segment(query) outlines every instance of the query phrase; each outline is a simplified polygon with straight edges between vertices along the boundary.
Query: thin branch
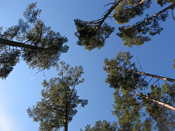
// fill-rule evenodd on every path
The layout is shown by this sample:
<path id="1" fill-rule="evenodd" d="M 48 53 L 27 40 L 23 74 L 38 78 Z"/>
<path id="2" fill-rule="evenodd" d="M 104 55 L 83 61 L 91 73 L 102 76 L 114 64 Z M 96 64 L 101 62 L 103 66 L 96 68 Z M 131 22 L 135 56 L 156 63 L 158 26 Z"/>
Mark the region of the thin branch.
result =
<path id="1" fill-rule="evenodd" d="M 175 2 L 165 8 L 159 11 L 153 15 L 136 24 L 132 27 L 135 27 L 140 26 L 146 22 L 144 21 L 150 21 L 159 16 L 163 13 L 171 9 L 175 8 Z"/>

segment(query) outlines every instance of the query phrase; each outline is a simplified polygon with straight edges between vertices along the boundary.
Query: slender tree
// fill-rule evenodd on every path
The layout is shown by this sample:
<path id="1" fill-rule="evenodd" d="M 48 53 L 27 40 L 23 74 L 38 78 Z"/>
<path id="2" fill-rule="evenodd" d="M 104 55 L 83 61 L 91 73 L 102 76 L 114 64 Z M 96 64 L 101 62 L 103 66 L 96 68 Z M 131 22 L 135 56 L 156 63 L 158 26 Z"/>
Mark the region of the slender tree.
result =
<path id="1" fill-rule="evenodd" d="M 58 77 L 53 78 L 48 81 L 43 81 L 43 86 L 45 87 L 42 91 L 42 99 L 36 105 L 31 108 L 30 107 L 27 111 L 30 117 L 32 117 L 34 121 L 39 122 L 40 124 L 40 130 L 43 131 L 52 131 L 62 128 L 60 127 L 64 127 L 64 131 L 68 131 L 68 125 L 69 123 L 73 118 L 77 112 L 77 108 L 80 104 L 83 108 L 87 103 L 87 100 L 83 99 L 80 99 L 75 88 L 75 86 L 76 86 L 83 82 L 84 80 L 81 76 L 83 72 L 83 70 L 81 66 L 71 67 L 71 66 L 64 63 L 65 62 L 60 62 L 59 67 L 58 64 L 59 70 Z"/>
<path id="2" fill-rule="evenodd" d="M 175 115 L 174 107 L 175 103 L 175 92 L 174 83 L 169 82 L 157 84 L 159 83 L 149 82 L 149 79 L 144 77 L 142 74 L 138 74 L 138 69 L 135 64 L 132 60 L 132 56 L 127 52 L 120 52 L 116 58 L 110 60 L 108 59 L 105 60 L 105 66 L 104 68 L 107 73 L 107 77 L 106 81 L 111 87 L 115 89 L 114 97 L 115 101 L 113 114 L 117 117 L 117 121 L 119 125 L 119 131 L 124 131 L 129 130 L 136 131 L 140 130 L 147 131 L 156 129 L 162 131 L 170 131 L 175 129 L 175 123 L 174 119 Z"/>
<path id="3" fill-rule="evenodd" d="M 1 27 L 0 36 L 0 77 L 2 78 L 6 78 L 11 71 L 12 71 L 14 66 L 19 62 L 20 57 L 22 57 L 25 62 L 32 68 L 47 69 L 52 66 L 55 65 L 58 60 L 61 53 L 67 52 L 68 48 L 68 46 L 64 44 L 67 42 L 67 38 L 62 36 L 57 32 L 55 32 L 50 28 L 52 27 L 47 27 L 44 23 L 40 18 L 40 16 L 41 10 L 36 7 L 36 3 L 31 3 L 24 12 L 24 19 L 20 19 L 17 25 L 15 25 L 4 30 Z"/>

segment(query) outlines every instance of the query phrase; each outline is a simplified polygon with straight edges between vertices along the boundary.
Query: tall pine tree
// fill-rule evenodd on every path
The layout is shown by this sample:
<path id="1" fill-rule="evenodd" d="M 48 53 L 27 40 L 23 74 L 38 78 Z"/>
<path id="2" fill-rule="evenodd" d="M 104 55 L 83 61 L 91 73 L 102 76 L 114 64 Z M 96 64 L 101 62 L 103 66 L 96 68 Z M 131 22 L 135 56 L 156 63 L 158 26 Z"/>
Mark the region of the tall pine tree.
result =
<path id="1" fill-rule="evenodd" d="M 88 101 L 84 99 L 80 99 L 78 95 L 77 96 L 76 86 L 83 82 L 84 80 L 85 79 L 81 78 L 83 71 L 83 70 L 81 66 L 71 67 L 71 66 L 64 63 L 65 62 L 60 62 L 59 67 L 59 72 L 57 77 L 53 78 L 48 81 L 44 81 L 43 84 L 44 88 L 42 91 L 42 97 L 41 101 L 37 102 L 37 104 L 31 108 L 28 108 L 27 113 L 28 111 L 29 116 L 33 118 L 34 121 L 39 122 L 40 126 L 40 131 L 51 131 L 59 129 L 64 126 L 64 131 L 68 131 L 68 125 L 76 114 L 78 110 L 76 109 L 79 105 L 83 107 L 87 104 Z"/>

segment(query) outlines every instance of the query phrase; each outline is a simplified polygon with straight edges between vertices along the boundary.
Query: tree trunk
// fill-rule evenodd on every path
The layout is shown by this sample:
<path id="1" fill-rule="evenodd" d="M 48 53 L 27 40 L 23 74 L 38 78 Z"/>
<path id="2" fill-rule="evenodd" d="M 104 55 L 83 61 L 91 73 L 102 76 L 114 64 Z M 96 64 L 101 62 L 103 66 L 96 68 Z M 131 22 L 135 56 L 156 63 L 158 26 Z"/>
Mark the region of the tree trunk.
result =
<path id="1" fill-rule="evenodd" d="M 68 123 L 65 123 L 64 127 L 64 131 L 68 131 Z"/>
<path id="2" fill-rule="evenodd" d="M 30 45 L 23 43 L 17 42 L 5 39 L 0 38 L 0 44 L 14 47 L 18 47 L 23 48 L 35 50 L 41 50 L 45 49 L 45 48 L 33 46 L 34 45 Z"/>
<path id="3" fill-rule="evenodd" d="M 134 72 L 137 74 L 147 76 L 154 78 L 159 79 L 164 81 L 175 82 L 175 79 L 162 76 L 157 75 L 144 72 L 136 71 L 138 72 Z"/>
<path id="4" fill-rule="evenodd" d="M 65 120 L 64 127 L 64 131 L 68 131 L 68 116 L 69 118 L 68 111 L 68 96 L 66 94 L 66 104 L 65 109 L 66 107 L 65 112 Z"/>
<path id="5" fill-rule="evenodd" d="M 172 106 L 162 102 L 152 99 L 148 97 L 144 97 L 144 98 L 153 102 L 154 103 L 164 107 L 164 108 L 171 109 L 169 110 L 175 111 L 175 107 Z"/>

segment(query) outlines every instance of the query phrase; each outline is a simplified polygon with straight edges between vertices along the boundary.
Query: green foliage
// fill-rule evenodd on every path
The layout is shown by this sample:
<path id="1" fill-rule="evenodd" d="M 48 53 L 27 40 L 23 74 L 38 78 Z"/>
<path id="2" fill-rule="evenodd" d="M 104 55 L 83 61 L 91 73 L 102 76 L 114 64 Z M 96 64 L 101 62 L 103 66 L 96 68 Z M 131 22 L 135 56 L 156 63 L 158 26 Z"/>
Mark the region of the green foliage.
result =
<path id="1" fill-rule="evenodd" d="M 44 88 L 42 91 L 42 97 L 41 101 L 37 102 L 37 104 L 31 108 L 30 107 L 27 111 L 30 117 L 32 117 L 34 121 L 39 122 L 40 124 L 40 130 L 43 131 L 51 131 L 54 129 L 58 129 L 65 126 L 69 122 L 73 119 L 77 112 L 77 108 L 79 105 L 83 107 L 87 104 L 87 100 L 81 99 L 79 97 L 75 88 L 75 86 L 76 86 L 83 82 L 83 80 L 81 77 L 83 71 L 82 67 L 71 67 L 63 62 L 56 66 L 60 69 L 60 70 L 58 74 L 58 77 L 53 78 L 48 81 L 44 81 L 43 84 Z"/>
<path id="2" fill-rule="evenodd" d="M 10 52 L 7 51 L 1 52 L 0 59 L 0 75 L 2 78 L 6 78 L 9 73 L 13 70 L 13 66 L 16 65 L 16 64 L 19 60 L 19 54 L 20 54 L 19 50 L 14 50 Z"/>
<path id="3" fill-rule="evenodd" d="M 29 31 L 26 36 L 28 40 L 32 41 L 33 45 L 40 47 L 47 48 L 44 50 L 40 50 L 24 49 L 24 54 L 23 52 L 22 56 L 27 63 L 32 67 L 38 67 L 42 69 L 46 69 L 56 64 L 59 58 L 61 52 L 66 52 L 68 48 L 65 46 L 63 46 L 63 42 L 64 43 L 68 40 L 65 38 L 60 36 L 60 34 L 53 31 L 50 27 L 46 27 L 42 21 L 37 21 L 34 28 Z"/>
<path id="4" fill-rule="evenodd" d="M 121 26 L 119 29 L 120 32 L 117 35 L 123 40 L 124 44 L 125 45 L 129 46 L 136 45 L 141 45 L 145 43 L 143 42 L 149 41 L 151 36 L 153 36 L 160 33 L 163 29 L 164 28 L 160 27 L 159 21 L 165 21 L 168 15 L 167 12 L 166 12 L 156 16 L 150 16 L 152 17 L 147 16 L 143 21 L 140 21 L 133 25 L 129 26 Z"/>
<path id="5" fill-rule="evenodd" d="M 68 46 L 64 44 L 67 42 L 67 38 L 62 36 L 57 32 L 54 32 L 51 28 L 46 26 L 39 16 L 41 12 L 41 10 L 36 8 L 36 3 L 31 3 L 28 7 L 24 13 L 24 19 L 20 19 L 18 24 L 14 26 L 10 27 L 4 31 L 1 28 L 0 39 L 0 55 L 2 59 L 5 59 L 4 51 L 5 52 L 12 54 L 14 51 L 19 53 L 16 57 L 14 56 L 10 58 L 11 60 L 16 62 L 9 63 L 11 62 L 8 63 L 9 67 L 11 67 L 8 71 L 4 71 L 6 67 L 5 68 L 0 70 L 0 77 L 5 78 L 10 72 L 19 60 L 19 57 L 22 57 L 30 67 L 35 68 L 43 69 L 47 69 L 52 66 L 56 64 L 59 59 L 60 54 L 68 51 Z M 0 64 L 4 65 L 7 63 L 2 63 Z M 4 66 L 0 67 L 0 68 L 4 68 L 2 67 Z"/>
<path id="6" fill-rule="evenodd" d="M 154 103 L 150 102 L 150 100 L 148 99 L 144 99 L 144 97 L 143 96 L 144 102 L 144 103 L 146 106 L 146 111 L 149 112 L 150 116 L 157 122 L 156 124 L 159 129 L 160 130 L 164 131 L 165 130 L 170 131 L 175 129 L 175 120 L 174 122 L 175 113 L 173 111 L 169 110 L 165 109 L 167 108 L 162 108 L 162 107 Z M 150 99 L 155 99 L 157 100 L 174 106 L 175 104 L 175 88 L 174 90 L 175 85 L 174 84 L 170 84 L 166 83 L 160 86 L 154 85 L 151 86 L 151 92 L 146 95 L 148 95 Z"/>
<path id="7" fill-rule="evenodd" d="M 142 20 L 139 19 L 139 21 L 136 19 L 137 22 L 130 25 L 119 26 L 119 32 L 116 34 L 123 40 L 123 44 L 130 47 L 130 46 L 137 45 L 141 45 L 150 40 L 151 40 L 151 37 L 160 33 L 163 29 L 164 28 L 160 26 L 161 21 L 165 21 L 168 16 L 168 11 L 174 8 L 174 6 L 173 4 L 151 15 L 146 14 Z M 149 8 L 150 8 L 152 4 L 151 0 L 130 0 L 126 1 L 120 1 L 118 5 L 116 7 L 113 16 L 116 21 L 120 24 L 129 23 L 130 21 L 130 19 L 134 19 L 136 16 L 140 16 L 140 17 L 144 15 L 144 11 Z M 174 1 L 164 0 L 160 0 L 162 1 L 157 0 L 157 4 L 164 6 L 169 3 L 173 2 Z"/>
<path id="8" fill-rule="evenodd" d="M 173 0 L 157 0 L 157 3 L 161 6 L 163 6 L 167 4 L 172 3 L 175 1 Z"/>
<path id="9" fill-rule="evenodd" d="M 101 21 L 97 22 L 98 21 L 90 22 L 84 21 L 76 19 L 75 21 L 76 29 L 77 27 L 77 32 L 75 33 L 79 40 L 78 41 L 78 45 L 84 46 L 86 49 L 91 50 L 95 48 L 100 48 L 104 46 L 105 40 L 109 37 L 112 32 L 113 32 L 114 28 L 113 28 L 106 24 L 101 25 Z"/>
<path id="10" fill-rule="evenodd" d="M 157 5 L 159 5 L 164 8 L 159 11 L 156 13 L 152 14 L 148 14 L 147 9 L 151 8 L 153 4 L 154 3 L 150 0 L 115 0 L 110 7 L 101 18 L 95 21 L 89 21 L 75 20 L 76 28 L 77 26 L 77 30 L 76 34 L 79 39 L 78 45 L 85 45 L 86 49 L 90 50 L 96 47 L 103 47 L 104 43 L 105 42 L 94 42 L 94 38 L 96 35 L 94 34 L 103 34 L 103 30 L 99 30 L 103 27 L 99 28 L 97 27 L 103 25 L 109 16 L 110 16 L 111 14 L 118 24 L 122 24 L 118 27 L 118 31 L 120 31 L 116 34 L 122 39 L 124 45 L 131 47 L 131 46 L 136 45 L 141 45 L 150 40 L 151 40 L 152 36 L 159 34 L 160 34 L 163 29 L 163 27 L 161 27 L 161 22 L 166 20 L 166 19 L 169 15 L 169 11 L 174 9 L 175 5 L 173 0 L 157 0 Z M 108 34 L 106 38 L 108 38 L 112 31 L 114 31 L 114 27 Z M 131 24 L 129 25 L 122 25 L 123 24 Z M 133 23 L 131 20 L 132 18 L 134 21 Z M 169 4 L 167 7 L 165 5 Z M 101 44 L 96 44 L 96 43 L 100 43 Z M 138 18 L 137 16 L 139 16 L 139 20 Z"/>
<path id="11" fill-rule="evenodd" d="M 129 0 L 125 1 L 121 1 L 117 7 L 116 5 L 115 11 L 113 15 L 114 18 L 119 24 L 128 23 L 130 19 L 134 18 L 134 17 L 142 15 L 145 8 L 149 8 L 150 6 L 150 0 L 144 0 L 147 2 L 140 3 L 140 1 L 136 0 Z"/>
<path id="12" fill-rule="evenodd" d="M 111 84 L 109 85 L 113 88 L 117 88 L 123 86 L 125 87 L 122 87 L 128 90 L 132 90 L 136 88 L 138 87 L 136 86 L 146 86 L 147 84 L 140 75 L 134 73 L 132 73 L 137 71 L 135 64 L 130 61 L 132 57 L 128 52 L 120 52 L 116 58 L 112 60 L 105 59 L 105 65 L 104 70 L 108 73 L 106 81 L 106 82 Z"/>
<path id="13" fill-rule="evenodd" d="M 144 130 L 146 131 L 155 129 L 160 130 L 173 130 L 175 126 L 174 120 L 173 120 L 175 113 L 172 111 L 152 101 L 155 100 L 171 105 L 175 105 L 174 99 L 175 93 L 174 85 L 167 83 L 160 85 L 151 84 L 146 78 L 141 75 L 137 73 L 138 70 L 134 62 L 132 62 L 132 56 L 127 52 L 120 52 L 117 57 L 111 60 L 105 59 L 105 65 L 104 69 L 107 73 L 107 77 L 106 81 L 111 87 L 115 89 L 114 97 L 115 101 L 114 108 L 114 114 L 117 118 L 119 126 L 119 131 L 124 131 L 129 130 L 133 131 Z"/>
<path id="14" fill-rule="evenodd" d="M 133 24 L 133 23 L 130 25 L 119 26 L 119 32 L 116 34 L 123 40 L 123 44 L 130 47 L 130 46 L 137 45 L 141 45 L 150 40 L 151 40 L 151 37 L 160 33 L 163 29 L 164 28 L 160 26 L 161 21 L 165 21 L 168 16 L 168 11 L 171 9 L 173 9 L 174 5 L 169 5 L 168 8 L 163 9 L 151 15 L 145 14 L 147 15 L 143 18 L 145 19 L 140 20 Z M 132 19 L 135 18 L 137 16 L 143 16 L 144 12 L 147 8 L 150 8 L 152 4 L 151 0 L 129 0 L 127 1 L 120 1 L 120 2 L 116 7 L 113 16 L 116 21 L 120 24 L 129 23 L 131 18 Z M 164 6 L 168 3 L 173 2 L 171 1 L 166 0 L 160 1 L 158 0 L 157 3 L 162 6 Z"/>
<path id="15" fill-rule="evenodd" d="M 105 120 L 101 121 L 96 121 L 96 122 L 94 126 L 88 125 L 84 128 L 86 129 L 81 129 L 81 131 L 116 131 L 117 129 L 117 127 L 116 123 L 110 123 Z"/>

